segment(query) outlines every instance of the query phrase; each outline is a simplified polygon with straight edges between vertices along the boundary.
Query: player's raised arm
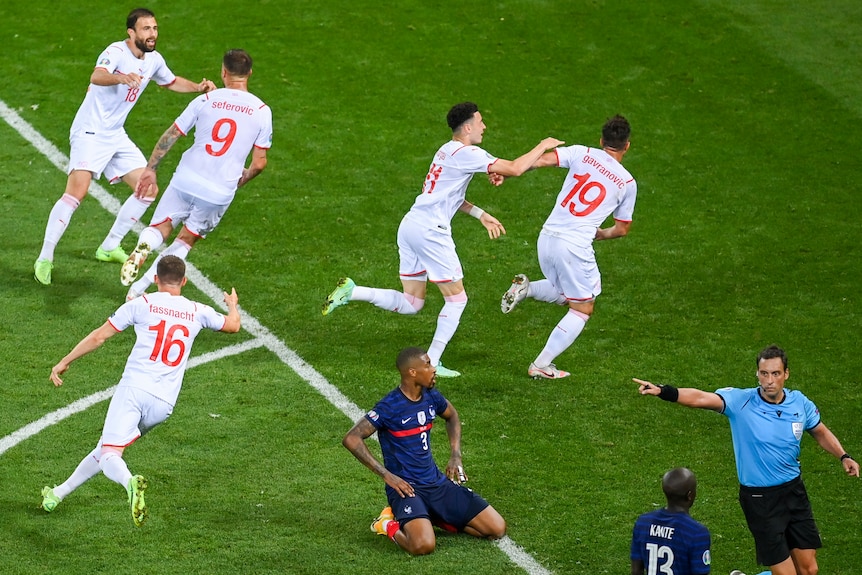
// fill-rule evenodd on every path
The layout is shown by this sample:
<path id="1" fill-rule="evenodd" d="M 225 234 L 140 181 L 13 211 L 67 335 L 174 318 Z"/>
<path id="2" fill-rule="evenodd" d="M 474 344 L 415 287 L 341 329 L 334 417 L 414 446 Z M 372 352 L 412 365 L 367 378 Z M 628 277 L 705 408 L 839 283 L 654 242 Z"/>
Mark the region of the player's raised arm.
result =
<path id="1" fill-rule="evenodd" d="M 671 385 L 660 385 L 636 378 L 632 378 L 639 386 L 639 393 L 642 395 L 652 395 L 669 402 L 679 403 L 685 406 L 694 408 L 707 409 L 720 412 L 724 409 L 724 402 L 718 394 L 711 392 L 707 392 L 692 388 L 677 388 Z"/>

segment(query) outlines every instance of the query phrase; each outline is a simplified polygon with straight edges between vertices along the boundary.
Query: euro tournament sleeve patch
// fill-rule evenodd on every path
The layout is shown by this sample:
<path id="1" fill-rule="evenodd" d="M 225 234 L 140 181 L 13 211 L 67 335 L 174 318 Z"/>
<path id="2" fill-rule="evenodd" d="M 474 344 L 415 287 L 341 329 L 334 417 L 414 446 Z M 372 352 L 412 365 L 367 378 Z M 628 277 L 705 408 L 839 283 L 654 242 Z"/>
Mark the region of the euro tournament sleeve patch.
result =
<path id="1" fill-rule="evenodd" d="M 379 415 L 374 410 L 370 410 L 367 414 L 367 417 L 373 421 L 377 422 L 379 419 Z"/>
<path id="2" fill-rule="evenodd" d="M 108 65 L 110 64 L 110 60 L 107 58 L 103 58 L 99 63 L 100 67 L 102 65 Z"/>

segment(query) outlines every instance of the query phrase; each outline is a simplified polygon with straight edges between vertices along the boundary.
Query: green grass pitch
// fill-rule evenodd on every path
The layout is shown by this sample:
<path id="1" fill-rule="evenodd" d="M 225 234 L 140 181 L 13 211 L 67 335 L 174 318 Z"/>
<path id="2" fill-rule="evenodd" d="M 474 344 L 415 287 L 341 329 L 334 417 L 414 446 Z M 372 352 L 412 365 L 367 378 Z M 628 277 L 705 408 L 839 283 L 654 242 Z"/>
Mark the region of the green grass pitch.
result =
<path id="1" fill-rule="evenodd" d="M 509 316 L 499 313 L 499 298 L 515 273 L 539 274 L 534 242 L 565 172 L 547 168 L 494 188 L 476 177 L 467 197 L 500 219 L 509 235 L 493 242 L 473 219 L 456 215 L 454 227 L 470 302 L 443 360 L 465 376 L 439 385 L 462 415 L 464 463 L 472 485 L 508 519 L 510 537 L 549 572 L 582 575 L 627 573 L 631 527 L 637 515 L 663 503 L 659 478 L 671 466 L 688 465 L 699 477 L 699 497 L 692 514 L 713 531 L 713 572 L 756 571 L 753 544 L 739 507 L 729 428 L 723 417 L 639 397 L 632 376 L 705 389 L 754 384 L 754 354 L 774 342 L 790 353 L 790 386 L 808 393 L 850 454 L 862 454 L 859 422 L 862 321 L 858 142 L 862 133 L 862 7 L 855 1 L 774 2 L 717 0 L 628 2 L 531 0 L 467 3 L 276 0 L 153 2 L 160 29 L 159 48 L 177 75 L 216 78 L 224 50 L 242 46 L 256 61 L 249 87 L 274 110 L 275 140 L 266 172 L 242 190 L 219 228 L 193 250 L 189 261 L 218 287 L 237 287 L 242 308 L 364 411 L 398 382 L 393 359 L 403 345 L 428 345 L 442 298 L 433 292 L 419 317 L 400 317 L 358 303 L 321 318 L 319 303 L 343 274 L 366 286 L 399 287 L 394 232 L 413 200 L 435 149 L 449 137 L 444 114 L 454 102 L 477 101 L 488 126 L 483 147 L 511 159 L 550 134 L 571 143 L 598 144 L 598 129 L 608 116 L 622 112 L 634 126 L 626 164 L 640 185 L 631 235 L 596 246 L 605 289 L 585 332 L 556 363 L 574 374 L 562 382 L 533 382 L 525 371 L 563 311 L 528 300 Z M 190 369 L 174 417 L 128 451 L 129 468 L 148 477 L 151 520 L 140 530 L 132 526 L 120 488 L 99 476 L 71 495 L 51 516 L 37 509 L 41 486 L 62 482 L 99 436 L 106 403 L 69 417 L 0 454 L 0 573 L 81 575 L 94 573 L 233 574 L 525 573 L 495 545 L 465 537 L 441 536 L 434 555 L 412 559 L 367 527 L 384 502 L 383 484 L 339 445 L 352 422 L 269 349 L 258 348 Z M 91 198 L 82 203 L 56 252 L 53 286 L 44 289 L 31 279 L 48 212 L 64 188 L 65 176 L 5 122 L 0 122 L 0 299 L 6 319 L 0 338 L 3 371 L 0 440 L 53 411 L 116 384 L 133 338 L 124 334 L 73 366 L 60 390 L 47 381 L 51 366 L 123 301 L 117 267 L 91 259 L 114 217 Z M 103 0 L 79 3 L 3 0 L 0 27 L 5 43 L 0 99 L 66 155 L 69 129 L 99 51 L 125 36 L 124 20 L 131 7 Z M 838 462 L 806 438 L 802 455 L 803 472 L 825 545 L 817 556 L 824 575 L 856 575 L 862 562 L 862 482 L 845 477 Z M 146 155 L 190 98 L 150 86 L 129 118 L 126 129 Z M 195 356 L 253 339 L 246 333 L 201 335 Z M 163 188 L 181 153 L 177 148 L 159 170 Z M 434 437 L 439 461 L 448 455 L 444 432 Z M 129 189 L 118 185 L 109 191 L 123 201 Z"/>

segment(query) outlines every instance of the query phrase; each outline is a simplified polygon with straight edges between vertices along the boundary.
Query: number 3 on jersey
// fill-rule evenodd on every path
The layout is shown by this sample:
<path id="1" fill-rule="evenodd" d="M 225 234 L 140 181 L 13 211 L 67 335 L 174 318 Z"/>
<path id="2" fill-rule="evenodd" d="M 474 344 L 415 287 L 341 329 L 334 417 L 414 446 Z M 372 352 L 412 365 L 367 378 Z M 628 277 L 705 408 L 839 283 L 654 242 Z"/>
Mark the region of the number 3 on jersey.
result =
<path id="1" fill-rule="evenodd" d="M 561 203 L 561 206 L 568 209 L 573 216 L 580 217 L 587 216 L 599 207 L 606 196 L 606 188 L 599 182 L 593 181 L 589 181 L 590 174 L 572 175 L 576 183 Z"/>
<path id="2" fill-rule="evenodd" d="M 159 360 L 166 365 L 170 367 L 175 367 L 181 362 L 186 350 L 186 342 L 180 338 L 189 336 L 189 331 L 187 327 L 181 324 L 175 324 L 167 328 L 166 321 L 163 320 L 157 324 L 149 327 L 149 331 L 156 331 L 156 339 L 154 347 L 149 359 L 154 362 Z M 176 354 L 175 359 L 170 359 L 172 349 Z"/>

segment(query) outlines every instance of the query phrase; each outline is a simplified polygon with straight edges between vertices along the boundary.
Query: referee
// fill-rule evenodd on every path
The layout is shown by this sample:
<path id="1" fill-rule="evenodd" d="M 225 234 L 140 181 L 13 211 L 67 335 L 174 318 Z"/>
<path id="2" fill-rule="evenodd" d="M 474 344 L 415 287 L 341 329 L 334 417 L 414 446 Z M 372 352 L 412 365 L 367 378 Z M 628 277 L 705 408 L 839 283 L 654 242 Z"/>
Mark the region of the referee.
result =
<path id="1" fill-rule="evenodd" d="M 802 478 L 799 460 L 801 439 L 804 431 L 810 433 L 822 448 L 839 459 L 846 473 L 859 478 L 860 465 L 845 451 L 837 438 L 822 422 L 816 405 L 799 391 L 784 388 L 789 375 L 787 356 L 781 348 L 769 346 L 757 356 L 757 377 L 760 385 L 750 389 L 722 388 L 713 393 L 691 388 L 676 388 L 670 385 L 657 385 L 637 378 L 639 392 L 690 407 L 713 410 L 727 417 L 730 424 L 738 477 L 740 483 L 739 500 L 755 543 L 758 563 L 769 566 L 773 575 L 815 575 L 818 571 L 815 552 L 822 544 Z"/>

